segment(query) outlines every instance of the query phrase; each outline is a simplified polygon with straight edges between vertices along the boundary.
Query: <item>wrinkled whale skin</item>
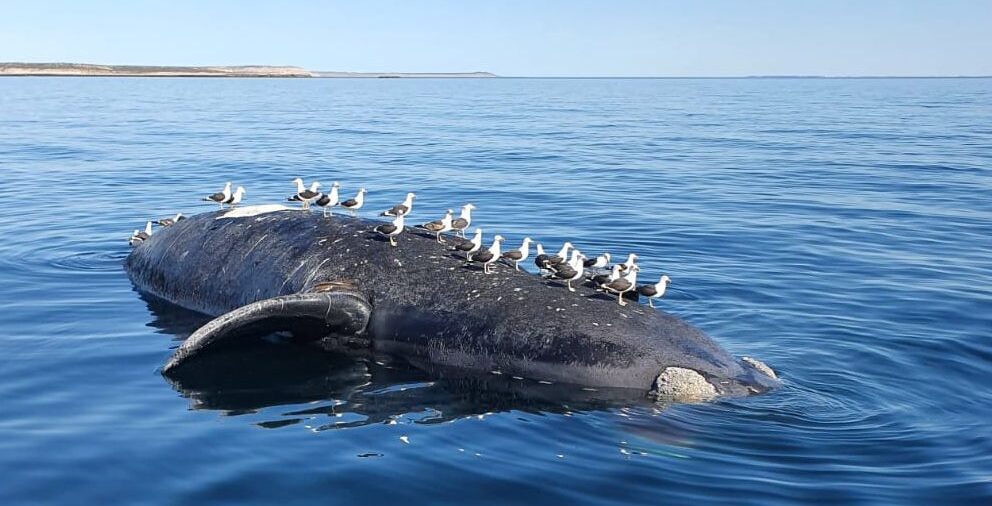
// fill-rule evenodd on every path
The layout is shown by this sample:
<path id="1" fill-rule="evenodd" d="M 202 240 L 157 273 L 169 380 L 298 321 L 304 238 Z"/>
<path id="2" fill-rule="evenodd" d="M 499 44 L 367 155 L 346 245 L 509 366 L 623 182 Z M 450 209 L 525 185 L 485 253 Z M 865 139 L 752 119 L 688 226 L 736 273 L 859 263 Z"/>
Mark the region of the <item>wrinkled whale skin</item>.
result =
<path id="1" fill-rule="evenodd" d="M 200 214 L 158 231 L 135 247 L 123 264 L 136 289 L 189 309 L 215 317 L 268 298 L 326 290 L 342 290 L 366 301 L 372 310 L 360 340 L 376 351 L 418 362 L 585 386 L 631 388 L 650 392 L 662 371 L 669 367 L 689 368 L 705 377 L 721 395 L 744 395 L 772 389 L 778 382 L 729 354 L 703 332 L 672 315 L 637 304 L 619 306 L 614 299 L 583 285 L 572 294 L 559 283 L 501 265 L 489 276 L 475 266 L 469 266 L 427 232 L 407 228 L 394 247 L 371 231 L 378 222 L 345 216 L 324 217 L 295 209 L 238 217 L 224 217 L 224 210 Z M 463 240 L 449 237 L 449 245 Z"/>

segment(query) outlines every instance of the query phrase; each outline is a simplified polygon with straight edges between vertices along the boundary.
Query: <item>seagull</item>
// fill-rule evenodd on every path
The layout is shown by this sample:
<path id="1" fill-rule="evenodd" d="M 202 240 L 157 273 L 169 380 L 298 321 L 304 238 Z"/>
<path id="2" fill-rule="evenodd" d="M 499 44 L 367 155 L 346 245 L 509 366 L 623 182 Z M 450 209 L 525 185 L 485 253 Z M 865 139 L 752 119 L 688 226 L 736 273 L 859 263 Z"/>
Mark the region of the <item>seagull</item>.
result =
<path id="1" fill-rule="evenodd" d="M 473 204 L 469 203 L 463 206 L 461 212 L 460 217 L 453 220 L 452 223 L 452 229 L 458 233 L 461 237 L 465 238 L 465 230 L 467 230 L 471 223 L 471 211 L 476 208 Z"/>
<path id="2" fill-rule="evenodd" d="M 240 203 L 243 197 L 247 193 L 243 186 L 238 186 L 236 190 L 229 199 L 223 203 L 229 204 L 233 209 L 238 203 Z"/>
<path id="3" fill-rule="evenodd" d="M 582 277 L 584 268 L 584 261 L 586 258 L 578 249 L 572 250 L 572 255 L 569 262 L 561 263 L 553 267 L 553 274 L 556 279 L 566 280 L 567 289 L 571 292 L 575 292 L 575 289 L 571 286 L 571 282 Z"/>
<path id="4" fill-rule="evenodd" d="M 589 268 L 605 268 L 610 265 L 611 255 L 607 252 L 593 259 L 589 259 L 584 262 L 584 267 Z"/>
<path id="5" fill-rule="evenodd" d="M 134 229 L 133 232 L 128 240 L 128 243 L 132 248 L 141 242 L 143 240 L 138 238 L 139 233 L 140 233 L 138 229 Z"/>
<path id="6" fill-rule="evenodd" d="M 441 237 L 442 233 L 452 230 L 452 219 L 453 211 L 452 209 L 448 209 L 446 214 L 442 219 L 429 222 L 422 226 L 427 230 L 436 233 L 436 241 L 440 244 L 445 242 Z M 406 213 L 400 215 L 405 215 Z"/>
<path id="7" fill-rule="evenodd" d="M 621 276 L 622 265 L 618 264 L 613 266 L 609 274 L 602 274 L 594 276 L 592 279 L 593 284 L 599 289 L 603 289 L 603 286 L 608 284 L 617 279 Z"/>
<path id="8" fill-rule="evenodd" d="M 626 274 L 607 284 L 603 285 L 603 289 L 609 292 L 617 294 L 618 298 L 618 304 L 622 306 L 627 304 L 622 300 L 625 293 L 635 289 L 636 285 L 636 274 L 640 269 L 636 264 L 628 268 Z"/>
<path id="9" fill-rule="evenodd" d="M 153 234 L 152 227 L 152 222 L 148 221 L 143 231 L 138 233 L 136 236 L 142 240 L 147 240 Z"/>
<path id="10" fill-rule="evenodd" d="M 174 217 L 161 219 L 157 221 L 158 226 L 167 227 L 171 226 L 175 224 L 179 221 L 185 219 L 185 216 L 180 212 L 175 215 Z"/>
<path id="11" fill-rule="evenodd" d="M 456 250 L 464 252 L 468 261 L 471 261 L 473 254 L 481 248 L 483 232 L 481 228 L 476 228 L 474 236 L 471 241 L 463 241 L 455 246 Z"/>
<path id="12" fill-rule="evenodd" d="M 290 201 L 302 201 L 302 208 L 305 210 L 309 209 L 310 203 L 321 195 L 318 191 L 320 184 L 318 180 L 312 183 L 309 189 L 305 188 L 302 178 L 296 178 L 292 181 L 297 185 L 297 193 L 288 199 Z"/>
<path id="13" fill-rule="evenodd" d="M 630 253 L 626 261 L 621 265 L 621 270 L 625 271 L 634 266 L 639 256 L 633 253 Z"/>
<path id="14" fill-rule="evenodd" d="M 566 261 L 569 250 L 574 248 L 570 242 L 565 242 L 557 254 L 545 257 L 541 259 L 540 254 L 535 260 L 535 262 L 540 269 L 551 270 L 553 267 Z M 544 261 L 538 264 L 539 259 Z"/>
<path id="15" fill-rule="evenodd" d="M 409 214 L 412 209 L 413 201 L 416 196 L 414 192 L 409 192 L 403 202 L 381 213 L 380 216 L 397 216 Z"/>
<path id="16" fill-rule="evenodd" d="M 148 221 L 143 231 L 135 230 L 129 240 L 129 244 L 133 246 L 151 237 L 152 233 L 152 222 Z"/>
<path id="17" fill-rule="evenodd" d="M 493 240 L 492 246 L 486 250 L 473 254 L 471 261 L 483 263 L 483 267 L 484 273 L 488 274 L 491 273 L 491 266 L 500 256 L 500 245 L 504 239 L 501 235 L 496 235 Z"/>
<path id="18" fill-rule="evenodd" d="M 547 270 L 543 266 L 547 261 L 549 257 L 546 253 L 541 243 L 536 243 L 536 253 L 534 261 L 535 265 L 542 271 Z"/>
<path id="19" fill-rule="evenodd" d="M 529 254 L 529 246 L 532 241 L 531 237 L 524 237 L 524 238 L 519 249 L 506 252 L 502 254 L 502 258 L 512 261 L 516 270 L 520 271 L 519 263 L 526 260 Z"/>
<path id="20" fill-rule="evenodd" d="M 639 294 L 648 298 L 648 305 L 653 308 L 654 307 L 653 302 L 654 299 L 663 297 L 666 291 L 667 287 L 671 282 L 670 276 L 662 275 L 657 283 L 653 285 L 649 284 L 638 286 L 636 289 Z"/>
<path id="21" fill-rule="evenodd" d="M 202 199 L 202 200 L 207 201 L 212 201 L 219 204 L 222 209 L 224 202 L 228 200 L 231 196 L 231 188 L 232 184 L 229 180 L 225 185 L 222 191 L 217 193 L 212 194 Z"/>
<path id="22" fill-rule="evenodd" d="M 343 207 L 353 212 L 353 213 L 361 208 L 364 204 L 364 195 L 368 192 L 363 186 L 358 192 L 354 198 L 346 200 L 340 204 Z"/>
<path id="23" fill-rule="evenodd" d="M 382 224 L 374 228 L 374 231 L 381 235 L 388 237 L 391 246 L 397 246 L 395 239 L 404 229 L 404 215 L 401 214 L 393 219 L 391 223 L 387 224 Z"/>
<path id="24" fill-rule="evenodd" d="M 571 283 L 584 277 L 584 263 L 587 259 L 587 257 L 580 253 L 577 257 L 576 261 L 573 268 L 574 273 L 571 277 L 567 279 L 567 288 L 572 292 L 576 292 L 575 288 L 572 287 Z"/>
<path id="25" fill-rule="evenodd" d="M 326 217 L 329 215 L 329 209 L 332 208 L 340 203 L 339 198 L 339 183 L 335 181 L 331 186 L 330 192 L 326 194 L 321 194 L 320 197 L 314 202 L 319 206 L 323 208 L 323 216 Z"/>

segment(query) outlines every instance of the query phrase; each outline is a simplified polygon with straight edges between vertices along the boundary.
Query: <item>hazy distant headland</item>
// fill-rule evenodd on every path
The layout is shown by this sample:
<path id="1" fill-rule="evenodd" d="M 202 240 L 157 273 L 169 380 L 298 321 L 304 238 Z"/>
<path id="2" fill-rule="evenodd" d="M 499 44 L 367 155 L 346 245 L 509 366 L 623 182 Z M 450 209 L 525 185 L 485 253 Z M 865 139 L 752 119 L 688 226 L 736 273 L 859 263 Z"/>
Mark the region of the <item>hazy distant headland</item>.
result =
<path id="1" fill-rule="evenodd" d="M 319 71 L 310 71 L 300 67 L 255 65 L 245 66 L 163 66 L 107 65 L 70 63 L 40 63 L 0 62 L 0 76 L 116 76 L 139 77 L 230 77 L 331 78 L 489 78 L 498 76 L 487 72 L 443 73 L 374 73 Z"/>
<path id="2" fill-rule="evenodd" d="M 35 76 L 145 76 L 154 77 L 158 76 L 171 77 L 312 77 L 311 73 L 303 68 L 290 66 L 210 66 L 204 67 L 182 66 L 99 65 L 95 64 L 62 63 L 0 63 L 0 75 Z"/>

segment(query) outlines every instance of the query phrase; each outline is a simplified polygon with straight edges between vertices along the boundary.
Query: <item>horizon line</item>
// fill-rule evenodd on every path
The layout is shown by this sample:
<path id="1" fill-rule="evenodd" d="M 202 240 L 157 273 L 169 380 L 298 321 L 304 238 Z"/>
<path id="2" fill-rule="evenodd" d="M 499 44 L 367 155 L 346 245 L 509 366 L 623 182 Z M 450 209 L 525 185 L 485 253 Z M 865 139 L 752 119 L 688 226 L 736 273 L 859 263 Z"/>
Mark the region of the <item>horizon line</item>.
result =
<path id="1" fill-rule="evenodd" d="M 231 68 L 246 67 L 296 68 L 312 73 L 372 74 L 489 74 L 494 78 L 515 79 L 985 79 L 992 78 L 992 74 L 788 74 L 696 75 L 527 75 L 503 75 L 484 70 L 466 71 L 372 71 L 334 70 L 311 70 L 306 67 L 294 65 L 272 65 L 260 64 L 238 65 L 159 65 L 137 64 L 101 64 L 59 61 L 54 62 L 0 61 L 0 66 L 11 65 L 69 65 L 92 66 L 204 68 L 215 67 L 227 67 Z M 337 78 L 347 78 L 347 76 L 333 76 Z"/>
<path id="2" fill-rule="evenodd" d="M 932 75 L 895 74 L 891 75 L 854 74 L 850 75 L 817 75 L 785 74 L 771 74 L 767 75 L 686 75 L 682 76 L 676 75 L 672 76 L 660 75 L 546 75 L 497 75 L 498 78 L 511 79 L 985 79 L 992 78 L 992 74 L 986 75 L 979 74 L 973 75 L 964 74 Z"/>

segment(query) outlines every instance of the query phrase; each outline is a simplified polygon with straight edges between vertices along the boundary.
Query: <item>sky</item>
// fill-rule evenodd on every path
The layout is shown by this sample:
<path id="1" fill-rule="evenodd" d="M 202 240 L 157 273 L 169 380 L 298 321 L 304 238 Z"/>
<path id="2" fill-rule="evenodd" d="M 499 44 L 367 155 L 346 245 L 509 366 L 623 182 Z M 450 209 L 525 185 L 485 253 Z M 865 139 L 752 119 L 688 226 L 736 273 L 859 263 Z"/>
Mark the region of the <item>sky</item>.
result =
<path id="1" fill-rule="evenodd" d="M 4 0 L 0 7 L 0 61 L 167 65 L 231 65 L 250 64 L 297 65 L 311 70 L 390 72 L 439 72 L 488 71 L 507 76 L 958 75 L 992 75 L 992 1 L 980 0 L 671 0 L 560 1 L 556 0 L 393 0 L 313 1 L 142 0 L 120 1 Z"/>

